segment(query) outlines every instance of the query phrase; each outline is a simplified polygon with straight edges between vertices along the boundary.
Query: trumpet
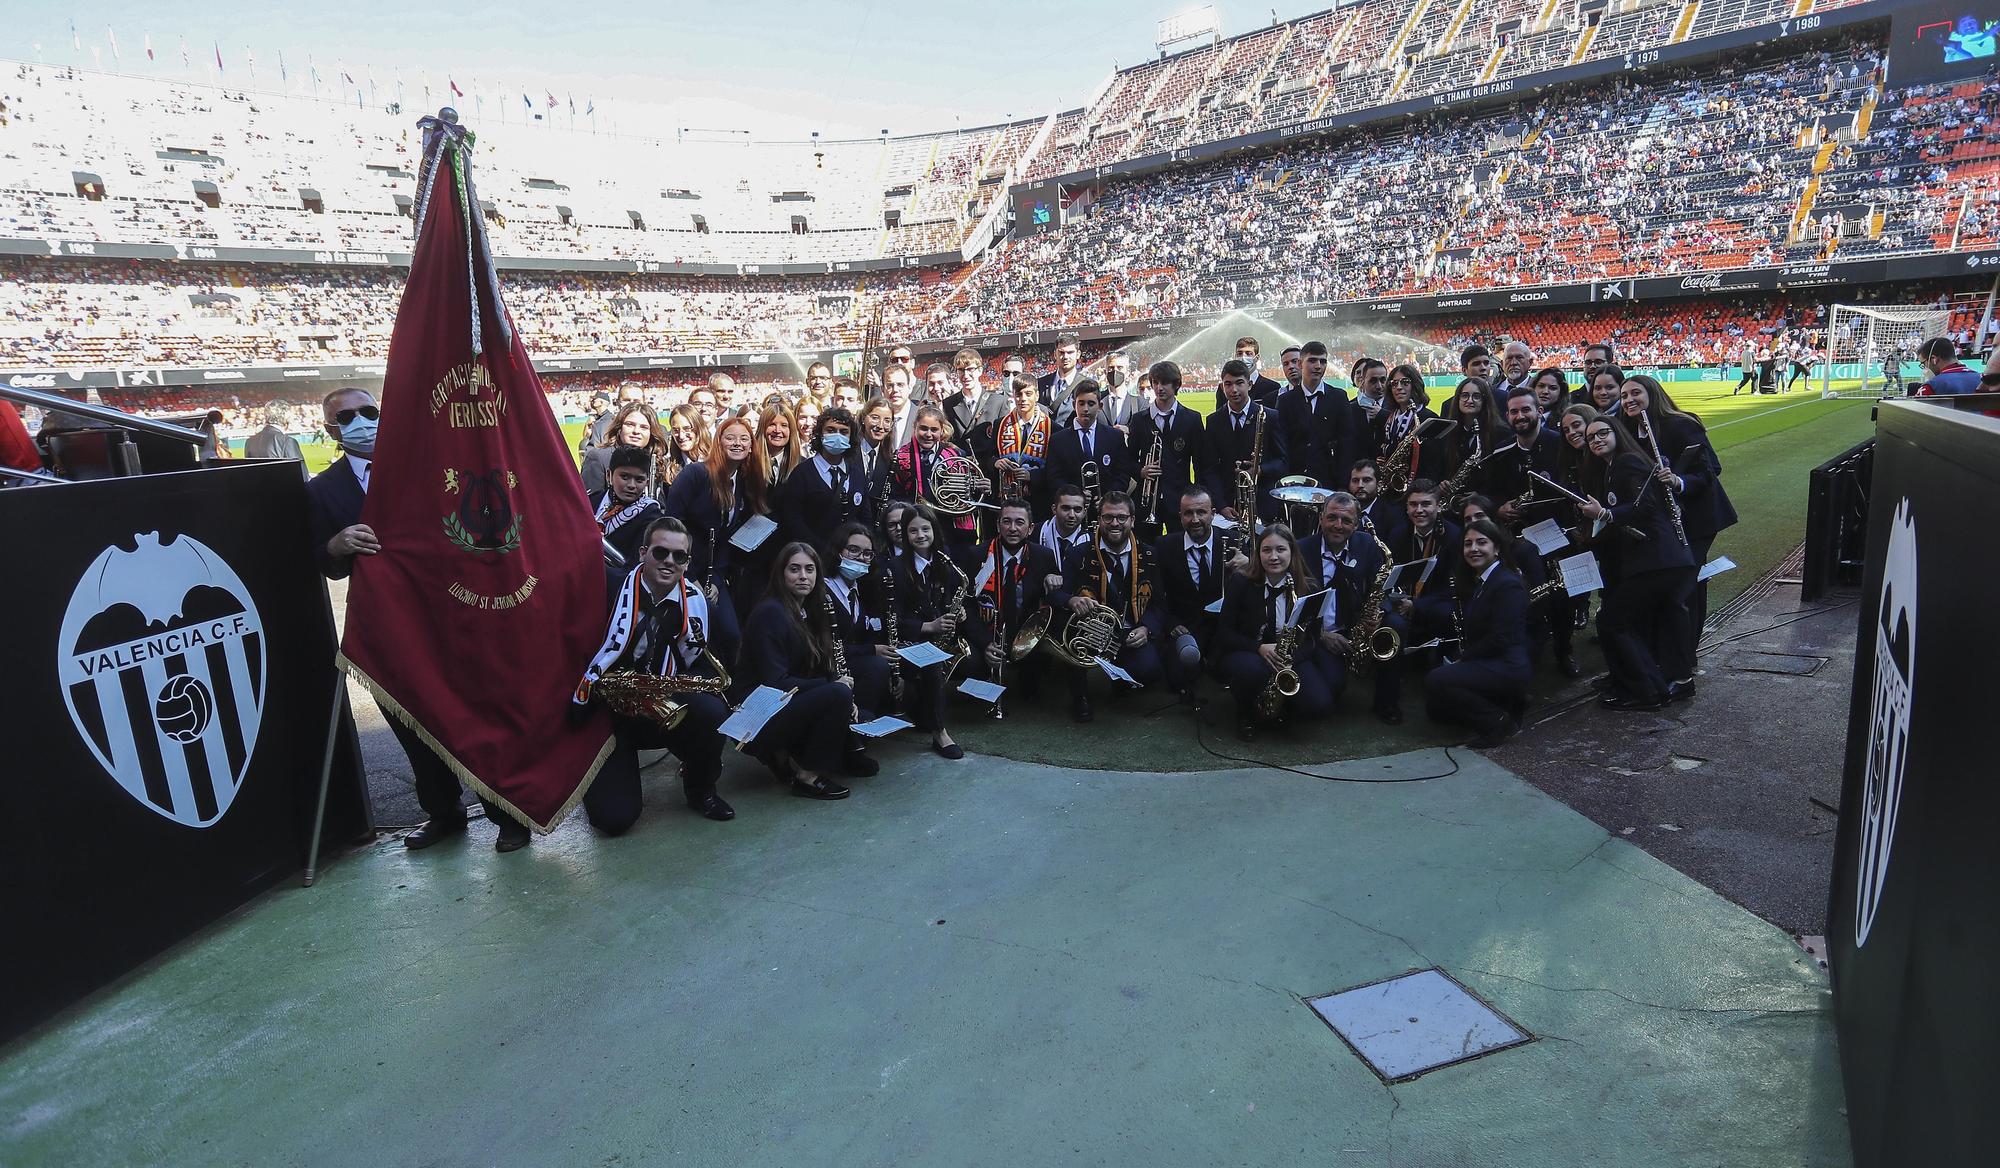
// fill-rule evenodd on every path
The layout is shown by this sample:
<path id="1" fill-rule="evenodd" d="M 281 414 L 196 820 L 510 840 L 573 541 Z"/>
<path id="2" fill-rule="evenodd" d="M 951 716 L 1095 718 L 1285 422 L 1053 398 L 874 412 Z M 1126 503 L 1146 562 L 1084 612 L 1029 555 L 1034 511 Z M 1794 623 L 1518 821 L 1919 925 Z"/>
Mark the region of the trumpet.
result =
<path id="1" fill-rule="evenodd" d="M 980 608 L 989 628 L 989 646 L 1001 651 L 989 654 L 992 674 L 991 680 L 995 685 L 1004 687 L 1004 670 L 1008 655 L 1004 639 L 1004 629 L 997 605 L 990 596 L 982 595 Z M 1003 698 L 995 697 L 988 715 L 995 720 L 1004 720 Z"/>
<path id="2" fill-rule="evenodd" d="M 1155 428 L 1153 439 L 1142 466 L 1142 483 L 1140 489 L 1140 502 L 1149 525 L 1158 523 L 1158 510 L 1161 491 L 1161 476 L 1163 453 L 1163 434 Z M 1149 477 L 1143 473 L 1147 467 L 1155 471 Z"/>

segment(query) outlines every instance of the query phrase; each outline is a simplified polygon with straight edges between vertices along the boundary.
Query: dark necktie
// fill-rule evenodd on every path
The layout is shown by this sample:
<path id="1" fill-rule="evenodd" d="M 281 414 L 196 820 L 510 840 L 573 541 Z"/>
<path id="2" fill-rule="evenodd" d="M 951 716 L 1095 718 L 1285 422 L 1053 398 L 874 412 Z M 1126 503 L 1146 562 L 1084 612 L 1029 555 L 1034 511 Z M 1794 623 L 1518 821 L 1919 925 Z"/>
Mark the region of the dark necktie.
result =
<path id="1" fill-rule="evenodd" d="M 1279 621 L 1277 609 L 1278 600 L 1284 593 L 1284 588 L 1280 586 L 1273 586 L 1266 584 L 1265 589 L 1265 609 L 1267 622 L 1275 634 L 1279 627 Z"/>
<path id="2" fill-rule="evenodd" d="M 1206 587 L 1209 571 L 1209 553 L 1206 545 L 1199 545 L 1194 549 L 1197 559 L 1197 577 L 1196 581 L 1198 590 Z"/>
<path id="3" fill-rule="evenodd" d="M 837 463 L 830 466 L 830 480 L 831 490 L 839 500 L 841 505 L 841 515 L 846 517 L 848 505 L 846 486 L 846 475 L 844 465 Z"/>
<path id="4" fill-rule="evenodd" d="M 1090 430 L 1079 431 L 1084 462 L 1093 461 L 1093 452 L 1092 435 Z"/>

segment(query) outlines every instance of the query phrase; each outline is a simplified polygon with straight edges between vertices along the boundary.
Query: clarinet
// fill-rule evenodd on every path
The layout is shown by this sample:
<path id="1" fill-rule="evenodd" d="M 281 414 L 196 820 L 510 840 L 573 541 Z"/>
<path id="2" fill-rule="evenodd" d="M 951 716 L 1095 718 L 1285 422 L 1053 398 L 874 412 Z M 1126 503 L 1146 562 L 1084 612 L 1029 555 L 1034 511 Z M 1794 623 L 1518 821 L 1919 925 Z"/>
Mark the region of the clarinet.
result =
<path id="1" fill-rule="evenodd" d="M 1663 492 L 1677 537 L 1684 546 L 1690 544 L 1685 530 L 1681 506 L 1673 489 L 1668 485 Z M 1650 422 L 1650 415 L 1642 413 L 1640 417 L 1642 435 L 1654 453 L 1657 469 L 1667 470 L 1667 464 Z"/>
<path id="2" fill-rule="evenodd" d="M 838 619 L 830 591 L 822 580 L 820 587 L 824 611 L 827 618 L 833 679 L 837 682 L 840 677 L 848 677 L 851 692 L 853 678 L 849 671 L 843 642 L 839 634 Z M 858 720 L 858 706 L 851 703 L 850 712 L 850 723 Z"/>
<path id="3" fill-rule="evenodd" d="M 705 576 L 702 587 L 705 598 L 711 603 L 716 603 L 718 595 L 714 580 L 716 563 L 718 556 L 716 526 L 710 525 L 708 529 L 708 541 L 709 561 L 705 569 Z"/>
<path id="4" fill-rule="evenodd" d="M 889 691 L 894 709 L 900 713 L 903 703 L 904 687 L 901 669 L 902 659 L 894 651 L 901 647 L 899 632 L 899 620 L 894 581 L 894 552 L 885 563 L 882 575 L 885 605 L 884 625 L 888 646 L 891 651 L 889 658 Z"/>

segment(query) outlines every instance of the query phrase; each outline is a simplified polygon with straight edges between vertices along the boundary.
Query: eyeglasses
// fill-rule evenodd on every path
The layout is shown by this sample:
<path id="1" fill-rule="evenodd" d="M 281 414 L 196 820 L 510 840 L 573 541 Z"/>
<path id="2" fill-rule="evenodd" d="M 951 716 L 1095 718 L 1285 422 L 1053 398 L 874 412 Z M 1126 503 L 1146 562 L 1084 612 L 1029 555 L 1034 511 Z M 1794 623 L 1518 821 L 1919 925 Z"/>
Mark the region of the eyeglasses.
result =
<path id="1" fill-rule="evenodd" d="M 380 412 L 378 407 L 371 405 L 340 410 L 334 416 L 334 424 L 343 427 L 353 421 L 357 416 L 372 421 L 379 420 Z"/>
<path id="2" fill-rule="evenodd" d="M 861 562 L 870 562 L 874 557 L 873 549 L 850 547 L 843 548 L 842 554 L 844 558 Z"/>
<path id="3" fill-rule="evenodd" d="M 664 563 L 687 564 L 691 558 L 691 554 L 688 550 L 680 549 L 672 549 L 662 546 L 653 546 L 649 548 L 650 556 L 657 562 Z"/>

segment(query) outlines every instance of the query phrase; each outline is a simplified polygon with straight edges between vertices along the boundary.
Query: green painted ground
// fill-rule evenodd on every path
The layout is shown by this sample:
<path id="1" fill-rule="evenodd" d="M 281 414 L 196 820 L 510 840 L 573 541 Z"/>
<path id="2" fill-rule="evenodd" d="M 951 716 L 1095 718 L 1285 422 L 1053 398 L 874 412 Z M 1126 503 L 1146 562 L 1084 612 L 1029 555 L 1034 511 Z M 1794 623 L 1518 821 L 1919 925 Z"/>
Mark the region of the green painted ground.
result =
<path id="1" fill-rule="evenodd" d="M 0 1057 L 0 1163 L 210 1166 L 475 1165 L 1256 1165 L 1833 1166 L 1849 1163 L 1826 984 L 1787 937 L 1473 754 L 1437 782 L 1350 785 L 1255 770 L 1183 776 L 1062 771 L 990 758 L 951 764 L 892 745 L 884 772 L 840 805 L 788 798 L 737 759 L 723 785 L 742 817 L 719 826 L 687 816 L 670 781 L 653 772 L 647 815 L 628 838 L 598 841 L 576 820 L 517 855 L 496 856 L 482 824 L 468 842 L 410 854 L 392 839 L 334 865 L 316 889 L 278 891 Z M 1437 964 L 1537 1036 L 1532 1044 L 1385 1087 L 1300 1000 Z M 1351 768 L 1389 778 L 1450 769 L 1441 750 Z"/>

